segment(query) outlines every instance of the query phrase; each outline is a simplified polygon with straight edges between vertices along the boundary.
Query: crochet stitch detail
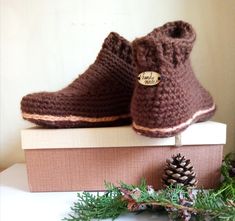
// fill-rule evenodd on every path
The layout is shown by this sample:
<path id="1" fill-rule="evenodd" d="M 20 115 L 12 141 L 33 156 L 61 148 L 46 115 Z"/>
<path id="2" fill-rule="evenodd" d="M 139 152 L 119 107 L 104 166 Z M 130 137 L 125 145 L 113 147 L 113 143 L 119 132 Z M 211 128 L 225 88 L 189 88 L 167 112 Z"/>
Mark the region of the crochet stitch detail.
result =
<path id="1" fill-rule="evenodd" d="M 196 78 L 191 66 L 189 57 L 196 37 L 195 32 L 190 24 L 182 21 L 177 21 L 168 23 L 159 28 L 155 29 L 151 33 L 144 37 L 136 39 L 133 43 L 133 58 L 135 65 L 135 75 L 147 71 L 158 72 L 161 76 L 161 80 L 157 85 L 149 87 L 136 83 L 131 106 L 131 112 L 134 123 L 133 128 L 138 132 L 144 135 L 154 137 L 164 137 L 173 136 L 183 130 L 192 123 L 209 119 L 214 113 L 216 108 L 213 100 L 209 92 L 205 90 Z M 160 128 L 175 128 L 175 130 L 161 132 L 157 130 Z M 209 112 L 197 115 L 192 117 L 201 110 L 209 110 Z M 185 123 L 190 121 L 184 127 L 178 128 L 177 126 Z M 145 131 L 140 128 L 147 128 Z M 155 131 L 151 128 L 157 128 Z"/>
<path id="2" fill-rule="evenodd" d="M 30 94 L 24 97 L 21 102 L 21 109 L 23 118 L 39 125 L 46 127 L 62 128 L 75 127 L 115 126 L 116 125 L 131 124 L 130 111 L 130 103 L 134 87 L 135 79 L 132 62 L 132 49 L 130 43 L 116 33 L 111 32 L 105 40 L 99 53 L 94 63 L 81 75 L 69 85 L 61 90 L 54 92 L 43 92 Z"/>

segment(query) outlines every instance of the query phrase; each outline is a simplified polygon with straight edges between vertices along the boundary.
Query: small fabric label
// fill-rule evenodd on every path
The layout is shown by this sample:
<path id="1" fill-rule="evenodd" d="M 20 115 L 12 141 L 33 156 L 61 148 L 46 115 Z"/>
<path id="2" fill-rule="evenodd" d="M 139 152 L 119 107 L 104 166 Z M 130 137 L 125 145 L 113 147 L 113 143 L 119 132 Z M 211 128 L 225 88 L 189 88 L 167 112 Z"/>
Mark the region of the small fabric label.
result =
<path id="1" fill-rule="evenodd" d="M 160 82 L 161 78 L 161 75 L 159 73 L 152 71 L 145 71 L 147 72 L 143 72 L 138 75 L 138 82 L 143 85 L 148 86 L 152 86 L 156 85 Z"/>

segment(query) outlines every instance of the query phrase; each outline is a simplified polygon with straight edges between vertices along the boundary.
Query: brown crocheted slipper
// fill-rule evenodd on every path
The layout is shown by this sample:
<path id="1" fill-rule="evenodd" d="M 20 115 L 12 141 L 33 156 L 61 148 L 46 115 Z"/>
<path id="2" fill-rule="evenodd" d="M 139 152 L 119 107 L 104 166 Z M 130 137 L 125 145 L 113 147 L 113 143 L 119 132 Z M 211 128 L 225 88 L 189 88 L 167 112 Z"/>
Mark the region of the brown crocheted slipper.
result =
<path id="1" fill-rule="evenodd" d="M 182 21 L 177 21 L 168 23 L 161 27 L 154 30 L 148 35 L 142 38 L 136 39 L 133 43 L 133 55 L 136 66 L 136 75 L 140 77 L 134 91 L 131 107 L 131 111 L 133 122 L 133 126 L 134 130 L 141 134 L 152 137 L 164 137 L 173 136 L 187 128 L 191 123 L 208 120 L 213 115 L 216 109 L 215 105 L 211 96 L 201 85 L 195 76 L 191 66 L 189 57 L 196 35 L 191 25 Z"/>
<path id="2" fill-rule="evenodd" d="M 95 62 L 78 78 L 67 87 L 57 92 L 43 92 L 30 94 L 22 98 L 21 105 L 22 114 L 23 118 L 39 125 L 47 127 L 59 128 L 84 127 L 107 126 L 122 125 L 131 123 L 130 112 L 130 102 L 134 87 L 134 83 L 135 79 L 133 71 L 132 60 L 132 51 L 130 43 L 116 33 L 111 32 L 104 42 L 102 48 L 97 57 Z"/>

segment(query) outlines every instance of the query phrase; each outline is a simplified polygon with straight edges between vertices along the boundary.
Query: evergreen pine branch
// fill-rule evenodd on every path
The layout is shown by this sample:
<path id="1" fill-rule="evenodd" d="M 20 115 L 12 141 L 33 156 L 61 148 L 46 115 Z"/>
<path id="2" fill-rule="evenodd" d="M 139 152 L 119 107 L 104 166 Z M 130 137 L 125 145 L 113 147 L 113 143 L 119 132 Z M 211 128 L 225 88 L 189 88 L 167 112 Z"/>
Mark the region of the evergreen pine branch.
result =
<path id="1" fill-rule="evenodd" d="M 235 205 L 231 204 L 229 200 L 224 200 L 223 196 L 220 194 L 216 193 L 213 191 L 206 191 L 200 190 L 197 194 L 196 200 L 194 205 L 195 211 L 196 209 L 197 214 L 205 215 L 209 215 L 213 218 L 219 218 L 219 220 L 230 220 L 235 221 Z"/>
<path id="2" fill-rule="evenodd" d="M 235 201 L 235 177 L 231 177 L 229 173 L 229 172 L 232 168 L 233 167 L 231 161 L 232 163 L 232 158 L 233 158 L 235 154 L 234 153 L 230 153 L 225 156 L 221 169 L 221 172 L 224 177 L 224 179 L 220 187 L 220 188 L 216 191 L 221 192 L 225 199 L 230 199 L 234 201 Z"/>
<path id="3" fill-rule="evenodd" d="M 195 201 L 192 205 L 180 205 L 180 198 L 189 199 L 189 191 L 183 187 L 180 186 L 176 187 L 168 187 L 167 189 L 151 193 L 148 192 L 147 185 L 144 190 L 142 185 L 138 186 L 132 185 L 127 185 L 122 183 L 120 189 L 111 184 L 105 185 L 110 189 L 103 195 L 99 195 L 95 196 L 90 193 L 86 192 L 82 194 L 78 194 L 78 201 L 72 209 L 74 214 L 70 214 L 69 218 L 65 218 L 66 221 L 87 221 L 93 219 L 103 219 L 110 218 L 115 219 L 121 214 L 127 211 L 128 201 L 123 200 L 123 195 L 122 190 L 127 187 L 125 190 L 131 191 L 142 188 L 141 194 L 137 199 L 133 194 L 133 198 L 139 207 L 139 208 L 154 207 L 163 207 L 169 210 L 187 211 L 202 217 L 208 216 L 212 220 L 235 221 L 235 204 L 229 204 L 231 201 L 224 201 L 222 195 L 214 192 L 199 190 L 196 196 Z"/>
<path id="4" fill-rule="evenodd" d="M 182 219 L 182 214 L 186 213 L 195 215 L 196 220 L 231 221 L 235 221 L 235 178 L 229 176 L 229 171 L 231 168 L 229 158 L 225 158 L 221 171 L 224 176 L 224 181 L 219 189 L 210 191 L 200 190 L 195 194 L 193 195 L 191 190 L 181 186 L 170 186 L 165 189 L 158 191 L 154 191 L 151 187 L 147 185 L 145 180 L 142 178 L 140 185 L 129 185 L 122 182 L 120 184 L 120 188 L 110 183 L 105 183 L 107 192 L 102 195 L 94 195 L 88 192 L 78 194 L 78 200 L 71 209 L 74 212 L 68 216 L 70 217 L 64 219 L 64 221 L 88 221 L 92 219 L 103 219 L 110 218 L 114 219 L 124 212 L 131 211 L 129 212 L 144 210 L 147 208 L 163 207 L 167 210 L 169 214 L 173 214 L 174 220 L 189 220 L 188 218 Z"/>
<path id="5" fill-rule="evenodd" d="M 77 194 L 78 200 L 71 209 L 74 213 L 68 215 L 70 216 L 66 218 L 64 218 L 64 221 L 88 221 L 92 219 L 101 219 L 112 218 L 113 220 L 118 217 L 121 213 L 123 213 L 127 211 L 127 204 L 126 202 L 121 200 L 122 195 L 118 188 L 112 188 L 112 190 L 107 192 L 103 195 L 94 195 L 88 192 L 84 192 L 81 194 L 79 193 Z"/>

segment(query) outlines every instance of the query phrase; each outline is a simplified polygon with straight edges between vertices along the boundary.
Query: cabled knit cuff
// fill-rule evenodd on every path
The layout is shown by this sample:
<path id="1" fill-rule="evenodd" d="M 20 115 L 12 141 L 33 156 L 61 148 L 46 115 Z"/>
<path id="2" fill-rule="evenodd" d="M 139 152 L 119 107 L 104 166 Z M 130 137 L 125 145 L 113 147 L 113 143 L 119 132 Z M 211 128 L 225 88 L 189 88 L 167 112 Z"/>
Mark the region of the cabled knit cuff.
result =
<path id="1" fill-rule="evenodd" d="M 133 50 L 135 62 L 138 64 L 136 65 L 142 69 L 151 68 L 156 68 L 167 63 L 172 65 L 176 66 L 182 63 L 189 58 L 190 53 L 192 49 L 196 36 L 195 32 L 190 24 L 182 21 L 177 21 L 175 22 L 170 22 L 166 24 L 159 28 L 153 30 L 151 33 L 144 37 L 137 39 L 133 42 Z"/>
<path id="2" fill-rule="evenodd" d="M 104 49 L 108 50 L 123 60 L 129 64 L 132 64 L 132 48 L 130 42 L 129 42 L 118 34 L 114 32 L 111 32 L 104 41 L 103 46 L 102 44 L 102 49 Z"/>

